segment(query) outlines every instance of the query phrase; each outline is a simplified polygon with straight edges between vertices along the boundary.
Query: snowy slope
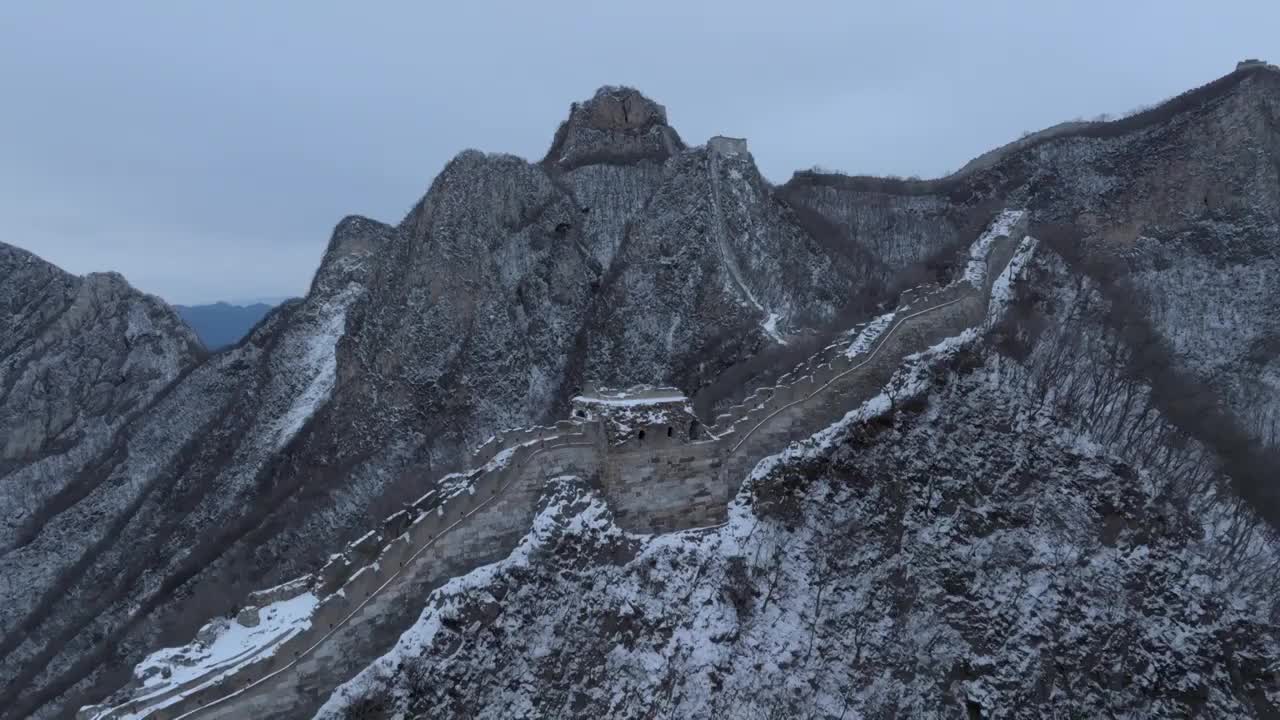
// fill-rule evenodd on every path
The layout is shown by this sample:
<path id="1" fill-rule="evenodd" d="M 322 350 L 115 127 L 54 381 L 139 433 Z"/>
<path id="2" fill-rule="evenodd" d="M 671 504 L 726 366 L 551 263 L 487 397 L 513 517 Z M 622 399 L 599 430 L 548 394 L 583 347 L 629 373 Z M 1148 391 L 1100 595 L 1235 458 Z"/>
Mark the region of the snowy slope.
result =
<path id="1" fill-rule="evenodd" d="M 996 351 L 985 337 L 970 332 L 908 362 L 893 381 L 905 391 L 893 409 L 883 394 L 819 435 L 761 463 L 739 495 L 724 526 L 663 536 L 630 536 L 613 525 L 607 506 L 580 480 L 564 477 L 551 485 L 535 526 L 511 557 L 455 580 L 433 594 L 427 610 L 391 653 L 335 693 L 317 717 L 369 719 L 416 716 L 498 718 L 601 717 L 939 717 L 1264 716 L 1280 707 L 1275 571 L 1280 565 L 1280 545 L 1273 534 L 1253 527 L 1229 499 L 1206 487 L 1170 495 L 1171 465 L 1129 461 L 1088 418 L 1060 415 L 1034 392 L 1053 356 L 1054 340 L 1022 364 Z"/>
<path id="2" fill-rule="evenodd" d="M 133 671 L 144 689 L 134 700 L 140 710 L 115 714 L 120 720 L 141 720 L 156 710 L 162 709 L 181 699 L 185 694 L 206 687 L 231 674 L 247 663 L 271 656 L 281 644 L 309 626 L 311 614 L 319 601 L 313 593 L 303 594 L 255 610 L 251 618 L 220 618 L 200 629 L 195 643 L 183 647 L 158 650 L 145 658 Z"/>

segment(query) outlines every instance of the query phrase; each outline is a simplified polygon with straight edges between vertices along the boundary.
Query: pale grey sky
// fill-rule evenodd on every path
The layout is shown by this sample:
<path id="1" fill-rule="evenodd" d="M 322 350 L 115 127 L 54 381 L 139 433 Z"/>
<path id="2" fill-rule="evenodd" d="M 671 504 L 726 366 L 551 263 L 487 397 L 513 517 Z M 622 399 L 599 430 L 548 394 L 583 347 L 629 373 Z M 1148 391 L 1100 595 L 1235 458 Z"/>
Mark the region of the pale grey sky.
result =
<path id="1" fill-rule="evenodd" d="M 691 145 L 717 134 L 745 136 L 762 171 L 776 183 L 813 164 L 858 173 L 936 176 L 988 149 L 1057 121 L 1149 104 L 1226 73 L 1247 55 L 1280 60 L 1280 1 L 954 2 L 651 1 L 647 2 L 255 2 L 68 2 L 33 0 L 0 6 L 0 239 L 35 252 L 71 271 L 118 270 L 143 290 L 183 303 L 303 293 L 336 221 L 351 212 L 397 223 L 451 156 L 468 147 L 541 158 L 570 102 L 588 97 L 601 84 L 631 84 L 665 105 L 673 125 Z"/>

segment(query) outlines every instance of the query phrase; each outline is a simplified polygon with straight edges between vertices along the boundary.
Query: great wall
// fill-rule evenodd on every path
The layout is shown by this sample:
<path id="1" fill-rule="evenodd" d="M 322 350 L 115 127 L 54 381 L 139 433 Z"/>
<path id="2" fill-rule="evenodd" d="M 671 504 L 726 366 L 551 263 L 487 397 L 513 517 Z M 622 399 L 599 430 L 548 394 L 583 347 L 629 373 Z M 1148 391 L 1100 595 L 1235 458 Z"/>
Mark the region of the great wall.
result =
<path id="1" fill-rule="evenodd" d="M 573 417 L 550 426 L 509 431 L 491 439 L 472 453 L 471 470 L 442 477 L 433 489 L 334 556 L 315 573 L 250 596 L 250 604 L 231 625 L 254 627 L 261 611 L 301 598 L 310 612 L 304 620 L 265 639 L 255 647 L 174 677 L 140 665 L 125 700 L 81 709 L 80 719 L 297 717 L 313 712 L 335 688 L 388 650 L 420 614 L 431 591 L 448 580 L 508 555 L 530 528 L 546 479 L 567 473 L 585 478 L 601 491 L 621 528 L 638 533 L 668 532 L 720 524 L 744 478 L 761 459 L 828 426 L 880 391 L 904 358 L 985 321 L 995 279 L 1007 266 L 1027 231 L 1024 213 L 1007 211 L 972 245 L 964 275 L 945 287 L 926 286 L 904 293 L 895 312 L 857 327 L 779 379 L 777 386 L 760 388 L 707 426 L 701 426 L 678 391 L 591 392 L 575 399 Z"/>

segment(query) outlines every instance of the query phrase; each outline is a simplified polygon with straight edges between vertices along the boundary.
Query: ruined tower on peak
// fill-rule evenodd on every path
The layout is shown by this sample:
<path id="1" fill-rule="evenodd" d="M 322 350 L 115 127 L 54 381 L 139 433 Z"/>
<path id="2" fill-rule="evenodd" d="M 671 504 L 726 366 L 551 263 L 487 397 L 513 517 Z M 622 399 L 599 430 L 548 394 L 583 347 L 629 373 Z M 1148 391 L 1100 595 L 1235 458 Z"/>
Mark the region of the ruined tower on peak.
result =
<path id="1" fill-rule="evenodd" d="M 724 157 L 732 157 L 742 155 L 749 155 L 746 138 L 736 138 L 716 135 L 708 140 L 708 148 L 713 152 Z"/>

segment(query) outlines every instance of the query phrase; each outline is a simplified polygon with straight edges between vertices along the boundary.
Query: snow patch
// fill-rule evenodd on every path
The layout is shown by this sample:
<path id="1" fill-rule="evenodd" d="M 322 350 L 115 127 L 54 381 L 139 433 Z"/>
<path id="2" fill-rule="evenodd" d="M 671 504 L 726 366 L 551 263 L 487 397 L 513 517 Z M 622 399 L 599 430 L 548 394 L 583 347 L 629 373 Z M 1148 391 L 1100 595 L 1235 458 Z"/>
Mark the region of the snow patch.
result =
<path id="1" fill-rule="evenodd" d="M 869 322 L 854 338 L 845 352 L 846 357 L 853 358 L 871 350 L 877 340 L 892 324 L 896 316 L 893 311 L 882 315 Z"/>
<path id="2" fill-rule="evenodd" d="M 1012 298 L 1014 282 L 1021 276 L 1023 270 L 1032 258 L 1039 242 L 1029 235 L 1022 239 L 1013 256 L 993 284 L 989 301 L 986 322 L 988 328 L 1005 315 Z"/>
<path id="3" fill-rule="evenodd" d="M 786 345 L 788 343 L 779 332 L 777 328 L 777 323 L 781 318 L 779 314 L 775 312 L 769 312 L 766 320 L 762 323 L 762 327 L 765 333 L 772 339 L 782 345 Z"/>
<path id="4" fill-rule="evenodd" d="M 668 352 L 672 352 L 674 349 L 675 334 L 681 322 L 681 316 L 678 314 L 673 314 L 671 323 L 667 331 L 665 341 L 665 345 Z"/>
<path id="5" fill-rule="evenodd" d="M 316 310 L 315 331 L 306 337 L 300 365 L 293 370 L 305 383 L 288 408 L 274 424 L 273 431 L 275 449 L 279 450 L 290 441 L 310 418 L 321 404 L 327 401 L 333 389 L 336 377 L 336 346 L 344 332 L 347 312 L 352 303 L 364 292 L 364 287 L 352 282 L 341 293 L 319 305 Z"/>
<path id="6" fill-rule="evenodd" d="M 681 393 L 660 396 L 644 397 L 627 397 L 605 398 L 578 396 L 573 398 L 573 402 L 594 405 L 600 405 L 614 407 L 633 407 L 658 404 L 683 403 L 687 401 L 687 397 Z"/>
<path id="7" fill-rule="evenodd" d="M 124 720 L 140 720 L 159 709 L 180 701 L 188 695 L 234 673 L 240 667 L 250 662 L 272 655 L 281 644 L 310 627 L 312 614 L 320 601 L 315 594 L 308 592 L 258 609 L 259 623 L 251 628 L 238 621 L 220 618 L 204 626 L 193 643 L 177 648 L 167 648 L 154 652 L 135 667 L 134 676 L 148 693 L 130 702 L 142 702 L 138 711 L 117 715 L 106 709 L 92 715 L 95 719 L 108 716 Z"/>
<path id="8" fill-rule="evenodd" d="M 991 225 L 970 248 L 970 253 L 963 279 L 976 287 L 981 287 L 986 278 L 987 266 L 987 259 L 992 245 L 997 238 L 1008 235 L 1013 228 L 1024 216 L 1026 212 L 1019 210 L 1005 210 L 993 221 Z"/>

